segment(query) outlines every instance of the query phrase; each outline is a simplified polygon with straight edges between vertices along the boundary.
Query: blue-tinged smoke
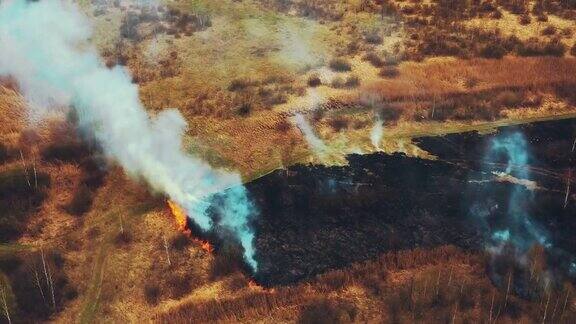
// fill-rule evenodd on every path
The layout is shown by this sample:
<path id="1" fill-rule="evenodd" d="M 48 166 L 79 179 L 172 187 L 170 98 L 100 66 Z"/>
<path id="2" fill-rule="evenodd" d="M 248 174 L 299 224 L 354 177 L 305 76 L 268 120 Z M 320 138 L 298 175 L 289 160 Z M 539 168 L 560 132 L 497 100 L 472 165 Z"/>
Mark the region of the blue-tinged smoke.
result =
<path id="1" fill-rule="evenodd" d="M 505 242 L 513 245 L 520 251 L 525 252 L 537 243 L 545 247 L 550 247 L 548 235 L 531 217 L 529 209 L 530 203 L 534 197 L 534 193 L 525 186 L 515 183 L 510 191 L 506 208 L 505 219 L 499 221 L 503 229 L 493 230 L 492 243 L 500 244 Z M 529 146 L 522 132 L 518 132 L 500 134 L 491 140 L 484 162 L 491 174 L 496 176 L 507 175 L 518 179 L 520 183 L 524 180 L 530 180 L 531 175 L 529 162 L 530 158 Z"/>
<path id="2" fill-rule="evenodd" d="M 140 101 L 137 87 L 131 83 L 130 73 L 124 67 L 106 68 L 95 50 L 88 42 L 91 32 L 88 22 L 74 5 L 56 0 L 45 0 L 38 2 L 28 2 L 24 0 L 13 0 L 0 2 L 0 75 L 10 75 L 17 80 L 31 107 L 31 115 L 39 116 L 52 107 L 72 106 L 76 109 L 81 129 L 97 139 L 107 156 L 120 164 L 130 176 L 146 181 L 153 190 L 164 194 L 184 208 L 192 220 L 203 230 L 208 231 L 219 225 L 231 231 L 244 248 L 246 261 L 256 270 L 253 242 L 254 235 L 249 226 L 249 220 L 255 213 L 238 174 L 214 169 L 202 160 L 184 153 L 181 140 L 188 125 L 179 112 L 173 109 L 165 110 L 152 117 L 148 115 Z M 207 212 L 213 195 L 228 188 L 221 206 L 219 223 L 215 224 Z"/>

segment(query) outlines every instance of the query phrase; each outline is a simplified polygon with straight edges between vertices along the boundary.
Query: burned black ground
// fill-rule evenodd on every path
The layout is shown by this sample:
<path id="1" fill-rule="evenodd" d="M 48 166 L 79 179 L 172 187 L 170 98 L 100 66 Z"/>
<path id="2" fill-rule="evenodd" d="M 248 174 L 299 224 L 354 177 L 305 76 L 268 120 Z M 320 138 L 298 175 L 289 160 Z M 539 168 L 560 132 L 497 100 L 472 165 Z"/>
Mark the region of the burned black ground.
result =
<path id="1" fill-rule="evenodd" d="M 387 155 L 382 153 L 348 156 L 349 166 L 331 167 L 315 165 L 298 165 L 278 171 L 249 183 L 247 187 L 260 213 L 254 224 L 257 230 L 256 245 L 259 268 L 256 278 L 264 285 L 286 284 L 310 277 L 331 269 L 344 267 L 352 263 L 373 258 L 385 251 L 452 244 L 466 249 L 481 250 L 489 238 L 484 228 L 470 212 L 471 201 L 478 192 L 485 192 L 488 185 L 495 208 L 488 221 L 496 224 L 504 215 L 510 193 L 518 184 L 502 181 L 474 181 L 492 177 L 487 170 L 502 171 L 505 161 L 486 166 L 484 156 L 488 143 L 502 132 L 518 131 L 524 133 L 529 145 L 530 156 L 528 165 L 531 177 L 539 186 L 527 207 L 532 218 L 549 232 L 552 243 L 567 254 L 576 254 L 576 245 L 571 235 L 576 227 L 576 220 L 573 216 L 574 196 L 569 194 L 568 205 L 564 207 L 569 168 L 574 165 L 572 147 L 576 131 L 576 119 L 543 122 L 520 126 L 502 127 L 492 134 L 482 135 L 474 132 L 417 139 L 419 146 L 437 156 L 439 160 L 428 160 L 408 157 L 401 154 Z"/>

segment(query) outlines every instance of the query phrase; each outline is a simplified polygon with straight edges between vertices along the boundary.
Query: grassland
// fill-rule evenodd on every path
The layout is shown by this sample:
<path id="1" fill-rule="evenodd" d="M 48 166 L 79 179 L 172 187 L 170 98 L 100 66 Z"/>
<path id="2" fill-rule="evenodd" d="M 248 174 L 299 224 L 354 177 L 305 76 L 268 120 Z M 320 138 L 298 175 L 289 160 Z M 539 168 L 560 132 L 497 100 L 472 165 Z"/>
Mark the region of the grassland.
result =
<path id="1" fill-rule="evenodd" d="M 539 21 L 542 12 L 514 13 L 507 1 L 492 1 L 497 9 L 464 8 L 462 16 L 442 9 L 451 1 L 210 1 L 169 1 L 165 9 L 195 17 L 192 31 L 166 21 L 167 31 L 151 33 L 157 26 L 149 22 L 141 25 L 142 36 L 130 39 L 121 33 L 127 11 L 139 12 L 138 8 L 124 1 L 99 13 L 99 6 L 85 1 L 80 4 L 95 26 L 93 41 L 108 65 L 125 64 L 133 74 L 146 108 L 152 113 L 177 106 L 189 123 L 185 145 L 189 153 L 201 156 L 215 166 L 239 171 L 247 181 L 288 164 L 312 162 L 338 164 L 350 152 L 370 153 L 376 150 L 369 137 L 377 114 L 384 118 L 385 130 L 378 149 L 427 158 L 434 158 L 411 143 L 414 137 L 473 130 L 488 132 L 496 126 L 576 116 L 576 59 L 570 50 L 574 45 L 574 19 L 567 14 L 574 9 L 545 9 L 546 21 Z M 35 320 L 62 322 L 204 322 L 309 322 L 323 316 L 332 322 L 409 322 L 427 320 L 434 322 L 485 322 L 498 318 L 500 322 L 541 322 L 545 312 L 549 321 L 573 322 L 575 310 L 568 285 L 530 301 L 507 295 L 505 287 L 495 287 L 485 275 L 485 257 L 448 247 L 435 250 L 393 253 L 289 287 L 262 288 L 249 282 L 250 278 L 236 268 L 217 278 L 213 274 L 216 255 L 204 252 L 198 244 L 182 240 L 164 202 L 112 164 L 97 186 L 88 186 L 86 163 L 99 153 L 74 151 L 71 159 L 45 157 L 57 143 L 77 147 L 78 138 L 64 111 L 55 111 L 32 129 L 23 99 L 7 79 L 0 88 L 0 142 L 7 153 L 0 166 L 0 173 L 24 169 L 29 182 L 34 172 L 49 174 L 50 184 L 44 190 L 42 204 L 31 210 L 18 238 L 0 245 L 1 256 L 16 256 L 21 264 L 38 263 L 40 252 L 56 251 L 66 262 L 50 266 L 68 282 L 57 291 L 76 291 L 58 298 L 58 307 L 36 315 Z M 330 150 L 329 158 L 316 156 L 291 118 L 301 112 Z M 85 184 L 89 189 L 88 209 L 74 216 L 67 207 Z M 544 46 L 556 39 L 566 47 L 561 56 Z M 529 39 L 537 37 L 536 55 L 524 56 Z M 34 282 L 33 271 L 22 268 L 24 281 Z M 11 279 L 16 274 L 3 266 L 0 270 Z M 531 22 L 523 25 L 519 20 L 527 13 Z M 14 316 L 26 317 L 13 305 Z M 497 311 L 510 302 L 505 314 Z M 544 29 L 554 26 L 554 35 Z M 434 49 L 425 44 L 442 44 Z M 309 85 L 317 77 L 319 84 Z M 491 17 L 498 10 L 500 18 Z M 32 188 L 22 180 L 21 186 Z"/>

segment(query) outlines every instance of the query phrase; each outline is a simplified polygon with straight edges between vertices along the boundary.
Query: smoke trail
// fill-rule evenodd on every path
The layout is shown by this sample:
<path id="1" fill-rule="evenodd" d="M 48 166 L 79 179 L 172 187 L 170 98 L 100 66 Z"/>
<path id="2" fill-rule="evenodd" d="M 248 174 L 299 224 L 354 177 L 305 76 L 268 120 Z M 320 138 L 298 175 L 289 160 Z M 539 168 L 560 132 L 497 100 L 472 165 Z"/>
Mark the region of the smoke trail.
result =
<path id="1" fill-rule="evenodd" d="M 188 124 L 177 110 L 165 110 L 153 117 L 148 116 L 139 99 L 137 87 L 131 83 L 129 72 L 120 66 L 108 70 L 101 61 L 96 51 L 87 42 L 91 34 L 88 23 L 75 6 L 55 0 L 46 0 L 39 2 L 27 2 L 23 0 L 15 0 L 0 3 L 0 75 L 10 75 L 17 79 L 20 87 L 36 113 L 42 112 L 40 107 L 73 106 L 78 115 L 81 129 L 91 134 L 98 140 L 108 157 L 118 162 L 130 176 L 145 180 L 153 190 L 163 193 L 183 207 L 194 222 L 203 230 L 207 231 L 219 224 L 233 232 L 244 248 L 246 261 L 255 269 L 257 265 L 254 259 L 253 235 L 248 223 L 254 212 L 238 174 L 215 170 L 200 159 L 186 155 L 182 150 L 182 137 Z M 221 206 L 221 221 L 216 225 L 207 212 L 212 195 L 230 187 Z"/>
<path id="2" fill-rule="evenodd" d="M 327 147 L 325 144 L 315 133 L 307 119 L 298 112 L 294 117 L 294 121 L 297 126 L 303 134 L 308 144 L 317 156 L 322 156 L 326 151 Z"/>
<path id="3" fill-rule="evenodd" d="M 373 128 L 372 128 L 370 137 L 371 139 L 372 144 L 376 149 L 380 149 L 380 143 L 382 139 L 383 133 L 383 122 L 379 114 L 376 114 L 376 117 Z"/>

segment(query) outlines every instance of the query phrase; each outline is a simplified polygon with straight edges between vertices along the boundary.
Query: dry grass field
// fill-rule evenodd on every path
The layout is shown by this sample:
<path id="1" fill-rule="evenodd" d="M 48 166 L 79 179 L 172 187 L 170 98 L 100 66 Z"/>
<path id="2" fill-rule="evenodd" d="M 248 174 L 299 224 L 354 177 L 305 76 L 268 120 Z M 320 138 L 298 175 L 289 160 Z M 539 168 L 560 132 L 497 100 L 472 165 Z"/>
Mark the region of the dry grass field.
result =
<path id="1" fill-rule="evenodd" d="M 576 7 L 575 1 L 451 0 L 179 0 L 158 2 L 163 19 L 149 18 L 153 10 L 132 1 L 76 1 L 94 26 L 92 41 L 107 66 L 127 65 L 145 107 L 152 115 L 168 108 L 178 108 L 188 123 L 184 145 L 187 152 L 203 158 L 212 166 L 238 171 L 246 182 L 296 163 L 343 164 L 348 153 L 399 152 L 426 159 L 436 158 L 413 143 L 413 138 L 469 131 L 490 132 L 494 127 L 543 120 L 576 117 Z M 288 286 L 263 287 L 254 282 L 232 256 L 203 249 L 201 241 L 182 234 L 163 196 L 149 191 L 141 181 L 128 177 L 121 168 L 105 157 L 96 144 L 82 139 L 67 107 L 36 117 L 12 80 L 0 78 L 0 295 L 14 322 L 100 323 L 143 322 L 178 323 L 230 322 L 287 323 L 497 323 L 573 323 L 576 319 L 575 295 L 571 284 L 540 291 L 537 281 L 545 279 L 541 251 L 535 250 L 528 261 L 535 270 L 532 278 L 516 278 L 510 268 L 508 287 L 495 286 L 486 274 L 487 255 L 450 246 L 394 252 Z M 301 114 L 328 149 L 321 156 L 309 145 L 295 118 Z M 534 288 L 531 301 L 510 293 L 510 283 L 521 283 Z M 384 132 L 376 148 L 370 137 L 377 117 L 383 121 Z"/>

